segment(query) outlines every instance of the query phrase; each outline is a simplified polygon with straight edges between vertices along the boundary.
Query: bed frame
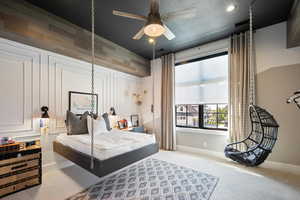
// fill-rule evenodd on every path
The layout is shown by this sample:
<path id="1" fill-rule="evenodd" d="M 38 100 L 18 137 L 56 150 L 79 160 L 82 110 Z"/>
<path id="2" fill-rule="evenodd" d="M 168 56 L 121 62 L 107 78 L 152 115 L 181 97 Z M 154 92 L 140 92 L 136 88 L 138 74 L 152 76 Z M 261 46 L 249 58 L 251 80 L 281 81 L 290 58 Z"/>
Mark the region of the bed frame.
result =
<path id="1" fill-rule="evenodd" d="M 53 145 L 53 150 L 57 153 L 76 164 L 97 176 L 102 177 L 108 174 L 118 170 L 140 160 L 158 152 L 159 151 L 159 147 L 157 143 L 148 145 L 132 151 L 104 160 L 100 160 L 94 157 L 94 169 L 90 169 L 91 156 L 83 153 L 72 148 L 62 144 L 54 140 Z"/>

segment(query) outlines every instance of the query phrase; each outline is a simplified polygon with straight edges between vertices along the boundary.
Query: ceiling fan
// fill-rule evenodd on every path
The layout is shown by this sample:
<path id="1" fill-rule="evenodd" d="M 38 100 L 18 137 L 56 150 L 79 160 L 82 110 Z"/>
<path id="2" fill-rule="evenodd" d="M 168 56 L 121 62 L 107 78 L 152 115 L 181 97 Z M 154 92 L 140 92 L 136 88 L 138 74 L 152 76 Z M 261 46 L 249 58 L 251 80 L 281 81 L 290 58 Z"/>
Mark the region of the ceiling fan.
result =
<path id="1" fill-rule="evenodd" d="M 113 14 L 117 16 L 127 17 L 128 18 L 145 21 L 145 24 L 133 38 L 134 40 L 138 40 L 142 38 L 144 34 L 145 34 L 151 38 L 155 38 L 160 36 L 163 35 L 169 40 L 171 40 L 175 38 L 175 36 L 172 31 L 168 28 L 164 22 L 175 19 L 179 18 L 190 18 L 195 16 L 196 14 L 196 10 L 195 8 L 180 10 L 181 11 L 171 12 L 161 16 L 159 10 L 159 0 L 150 0 L 150 11 L 147 17 L 145 16 L 138 15 L 120 11 L 116 10 L 113 10 Z"/>

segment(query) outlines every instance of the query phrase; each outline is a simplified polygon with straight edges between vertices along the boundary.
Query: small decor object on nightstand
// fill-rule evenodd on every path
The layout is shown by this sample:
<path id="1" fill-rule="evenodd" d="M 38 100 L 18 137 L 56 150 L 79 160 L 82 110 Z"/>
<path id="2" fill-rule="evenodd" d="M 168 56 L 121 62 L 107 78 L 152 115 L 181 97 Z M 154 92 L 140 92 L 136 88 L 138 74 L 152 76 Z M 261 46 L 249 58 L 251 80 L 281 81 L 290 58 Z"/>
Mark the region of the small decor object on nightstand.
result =
<path id="1" fill-rule="evenodd" d="M 0 198 L 13 193 L 32 187 L 38 185 L 42 183 L 42 179 L 41 170 L 42 170 L 41 163 L 42 156 L 41 152 L 40 139 L 35 139 L 31 140 L 22 141 L 16 140 L 15 144 L 0 145 Z"/>
<path id="2" fill-rule="evenodd" d="M 127 120 L 125 119 L 118 121 L 118 128 L 121 129 L 126 129 L 128 126 Z"/>
<path id="3" fill-rule="evenodd" d="M 114 107 L 111 107 L 109 113 L 111 116 L 116 116 L 116 112 Z"/>
<path id="4" fill-rule="evenodd" d="M 49 113 L 48 115 L 49 108 L 46 106 L 42 106 L 44 107 L 41 107 L 42 114 L 41 116 L 40 123 L 41 133 L 44 133 L 45 134 L 49 132 Z"/>
<path id="5" fill-rule="evenodd" d="M 131 115 L 131 120 L 133 128 L 134 127 L 138 127 L 139 125 L 139 115 Z"/>

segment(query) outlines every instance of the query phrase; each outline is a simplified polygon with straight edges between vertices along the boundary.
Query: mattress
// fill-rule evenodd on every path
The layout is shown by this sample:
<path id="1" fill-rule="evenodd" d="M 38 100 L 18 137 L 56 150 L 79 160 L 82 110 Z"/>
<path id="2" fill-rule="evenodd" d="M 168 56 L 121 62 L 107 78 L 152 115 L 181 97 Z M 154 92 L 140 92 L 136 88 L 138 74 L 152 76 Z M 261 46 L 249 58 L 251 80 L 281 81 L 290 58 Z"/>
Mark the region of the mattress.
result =
<path id="1" fill-rule="evenodd" d="M 100 134 L 94 135 L 94 157 L 100 160 L 105 160 L 109 158 L 129 152 L 143 147 L 151 144 L 155 144 L 156 142 L 154 135 L 139 133 L 129 132 L 125 131 L 113 130 L 112 131 Z M 88 155 L 92 154 L 91 153 L 91 139 L 90 135 L 86 134 L 82 135 L 73 135 L 61 134 L 56 137 L 56 141 L 64 145 Z"/>

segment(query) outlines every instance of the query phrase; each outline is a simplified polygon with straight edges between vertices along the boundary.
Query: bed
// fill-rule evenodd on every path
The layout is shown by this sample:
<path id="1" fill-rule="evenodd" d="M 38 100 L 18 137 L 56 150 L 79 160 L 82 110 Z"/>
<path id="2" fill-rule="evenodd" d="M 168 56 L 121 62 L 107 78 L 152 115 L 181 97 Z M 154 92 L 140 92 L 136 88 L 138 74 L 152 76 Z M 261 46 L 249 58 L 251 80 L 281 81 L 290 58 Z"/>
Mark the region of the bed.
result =
<path id="1" fill-rule="evenodd" d="M 115 171 L 133 163 L 158 152 L 159 148 L 154 136 L 148 134 L 128 132 L 126 131 L 112 130 L 112 131 L 94 136 L 94 169 L 90 169 L 91 156 L 90 155 L 91 147 L 90 140 L 90 135 L 86 134 L 82 135 L 74 135 L 60 134 L 53 143 L 53 150 L 64 157 L 99 177 L 104 176 Z"/>

